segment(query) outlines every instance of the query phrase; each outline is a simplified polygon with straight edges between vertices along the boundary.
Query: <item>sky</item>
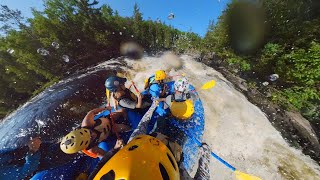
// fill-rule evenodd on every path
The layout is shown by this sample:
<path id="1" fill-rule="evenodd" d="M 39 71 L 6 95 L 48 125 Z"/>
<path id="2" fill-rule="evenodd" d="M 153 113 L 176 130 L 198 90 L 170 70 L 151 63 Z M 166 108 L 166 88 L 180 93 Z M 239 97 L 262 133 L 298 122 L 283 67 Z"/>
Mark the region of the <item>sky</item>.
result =
<path id="1" fill-rule="evenodd" d="M 191 31 L 196 33 L 200 35 L 200 36 L 204 36 L 207 30 L 210 20 L 214 20 L 214 22 L 217 22 L 217 19 L 226 7 L 226 5 L 232 0 L 97 0 L 102 4 L 106 4 L 110 5 L 112 9 L 117 10 L 121 16 L 131 16 L 133 13 L 133 7 L 135 2 L 139 5 L 140 11 L 143 15 L 143 19 L 147 20 L 148 19 L 156 20 L 158 18 L 163 22 L 176 28 L 183 31 Z M 19 9 L 25 17 L 32 17 L 31 8 L 32 6 L 38 10 L 43 10 L 43 2 L 40 0 L 0 0 L 0 5 L 6 5 L 10 8 L 15 9 Z M 174 13 L 175 18 L 171 20 L 167 18 L 170 13 Z"/>

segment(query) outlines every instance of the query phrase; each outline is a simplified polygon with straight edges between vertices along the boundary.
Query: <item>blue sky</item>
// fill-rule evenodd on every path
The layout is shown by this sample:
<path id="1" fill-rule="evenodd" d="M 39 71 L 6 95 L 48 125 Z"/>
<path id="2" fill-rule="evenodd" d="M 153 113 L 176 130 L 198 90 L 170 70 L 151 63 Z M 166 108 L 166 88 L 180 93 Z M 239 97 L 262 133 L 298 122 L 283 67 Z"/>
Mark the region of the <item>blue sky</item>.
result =
<path id="1" fill-rule="evenodd" d="M 143 15 L 143 19 L 150 19 L 155 20 L 159 18 L 167 24 L 173 25 L 176 28 L 185 31 L 189 31 L 190 29 L 194 32 L 202 36 L 204 36 L 208 26 L 209 20 L 213 20 L 216 22 L 222 11 L 231 0 L 134 0 L 99 0 L 100 4 L 109 4 L 113 9 L 118 11 L 121 16 L 131 16 L 133 12 L 133 7 L 135 2 L 137 3 Z M 27 17 L 31 17 L 31 7 L 34 7 L 39 10 L 43 9 L 42 0 L 0 0 L 0 4 L 9 6 L 9 8 L 21 10 L 23 15 Z M 174 13 L 175 17 L 173 20 L 168 20 L 167 17 L 170 13 Z"/>

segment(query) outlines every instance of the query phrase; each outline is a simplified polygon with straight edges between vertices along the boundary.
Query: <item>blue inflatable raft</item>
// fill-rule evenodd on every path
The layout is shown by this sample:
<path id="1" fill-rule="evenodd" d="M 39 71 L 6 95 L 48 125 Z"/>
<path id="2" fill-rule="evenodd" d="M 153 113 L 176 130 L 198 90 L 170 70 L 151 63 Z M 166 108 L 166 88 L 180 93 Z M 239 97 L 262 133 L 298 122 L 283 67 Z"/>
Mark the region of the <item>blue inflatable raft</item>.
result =
<path id="1" fill-rule="evenodd" d="M 203 106 L 198 94 L 195 90 L 193 86 L 190 86 L 190 91 L 191 99 L 193 103 L 194 107 L 194 112 L 191 118 L 187 120 L 179 120 L 173 117 L 166 118 L 167 123 L 167 127 L 161 132 L 173 139 L 174 139 L 182 146 L 183 150 L 183 159 L 181 163 L 186 171 L 190 174 L 194 174 L 197 169 L 196 165 L 200 157 L 200 147 L 189 137 L 185 134 L 185 130 L 191 133 L 194 138 L 201 141 L 203 136 L 204 126 L 205 123 Z M 97 164 L 100 159 L 94 159 L 84 155 L 82 155 L 73 161 L 67 163 L 63 166 L 39 172 L 31 179 L 50 179 L 54 178 L 73 179 L 79 174 L 83 172 L 90 174 Z M 144 114 L 129 110 L 128 113 L 128 120 L 132 128 L 132 131 L 127 132 L 119 134 L 124 141 L 127 142 L 134 129 L 137 127 L 140 121 Z M 115 143 L 117 139 L 115 135 L 111 135 L 106 141 L 100 143 L 99 147 L 107 151 L 114 147 Z M 148 131 L 150 132 L 153 128 L 155 124 L 158 117 L 157 113 L 154 113 L 151 120 L 149 124 Z M 109 111 L 105 111 L 95 116 L 95 120 L 101 117 L 105 117 L 109 115 Z M 171 81 L 169 85 L 174 85 Z"/>

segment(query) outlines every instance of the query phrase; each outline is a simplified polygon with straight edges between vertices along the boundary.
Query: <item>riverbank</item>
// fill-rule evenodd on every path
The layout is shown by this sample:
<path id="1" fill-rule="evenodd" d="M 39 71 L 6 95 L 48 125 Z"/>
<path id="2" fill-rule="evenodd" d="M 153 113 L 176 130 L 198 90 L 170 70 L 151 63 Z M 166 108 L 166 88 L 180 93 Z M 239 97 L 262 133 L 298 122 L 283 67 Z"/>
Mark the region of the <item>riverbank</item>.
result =
<path id="1" fill-rule="evenodd" d="M 279 105 L 275 103 L 270 100 L 270 95 L 269 91 L 263 92 L 257 86 L 252 86 L 248 80 L 241 78 L 228 70 L 227 67 L 224 67 L 218 57 L 213 54 L 209 56 L 201 56 L 192 54 L 194 55 L 196 60 L 216 69 L 219 72 L 229 81 L 233 84 L 236 89 L 246 96 L 247 99 L 253 104 L 260 108 L 265 114 L 274 127 L 278 130 L 286 141 L 292 146 L 303 151 L 304 154 L 308 155 L 314 159 L 320 165 L 320 150 L 319 135 L 315 132 L 320 132 L 320 129 L 314 126 L 297 111 L 292 111 L 286 110 Z"/>

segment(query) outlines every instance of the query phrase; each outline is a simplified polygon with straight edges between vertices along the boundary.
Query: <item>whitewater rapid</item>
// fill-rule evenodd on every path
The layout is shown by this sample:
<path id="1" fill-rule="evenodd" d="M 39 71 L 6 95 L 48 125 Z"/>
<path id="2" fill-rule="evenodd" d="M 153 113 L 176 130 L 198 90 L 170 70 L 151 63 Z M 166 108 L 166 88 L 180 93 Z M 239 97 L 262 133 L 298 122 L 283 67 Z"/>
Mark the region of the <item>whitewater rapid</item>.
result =
<path id="1" fill-rule="evenodd" d="M 212 151 L 243 172 L 255 175 L 265 180 L 295 179 L 312 180 L 320 180 L 320 167 L 309 157 L 304 155 L 302 151 L 289 146 L 279 133 L 272 125 L 262 111 L 246 99 L 244 95 L 237 91 L 230 82 L 225 79 L 221 74 L 210 67 L 195 61 L 192 56 L 183 55 L 179 58 L 174 56 L 150 57 L 145 57 L 140 60 L 118 59 L 112 59 L 90 68 L 80 75 L 76 74 L 50 87 L 13 112 L 0 123 L 1 149 L 16 147 L 25 143 L 30 136 L 34 136 L 40 133 L 43 139 L 51 140 L 60 137 L 65 134 L 78 124 L 89 109 L 95 108 L 99 104 L 104 101 L 104 85 L 105 77 L 109 76 L 113 69 L 122 70 L 123 76 L 127 77 L 129 86 L 130 81 L 134 81 L 138 88 L 142 90 L 144 86 L 144 80 L 157 70 L 164 69 L 172 76 L 184 73 L 189 80 L 198 90 L 205 112 L 205 129 L 203 141 L 211 146 Z M 223 180 L 235 179 L 233 172 L 213 158 L 210 158 L 210 167 L 211 179 Z M 206 81 L 216 80 L 216 86 L 209 90 L 199 90 Z M 181 69 L 177 70 L 172 67 L 177 67 L 182 64 Z"/>
<path id="2" fill-rule="evenodd" d="M 144 85 L 143 81 L 157 70 L 162 69 L 166 70 L 171 75 L 175 75 L 184 73 L 191 83 L 198 89 L 206 82 L 212 80 L 216 80 L 216 86 L 209 90 L 199 90 L 205 112 L 205 129 L 203 141 L 209 144 L 214 152 L 241 171 L 255 175 L 265 180 L 290 179 L 307 179 L 313 180 L 320 179 L 320 167 L 309 157 L 304 155 L 301 151 L 289 146 L 276 129 L 271 124 L 263 112 L 257 107 L 249 102 L 244 95 L 237 91 L 230 82 L 214 69 L 196 61 L 190 56 L 184 55 L 180 57 L 182 61 L 182 68 L 178 70 L 173 69 L 170 60 L 159 57 L 146 57 L 141 60 L 137 61 L 125 59 L 127 66 L 121 66 L 129 80 L 133 80 L 137 85 L 138 89 L 142 90 Z M 210 168 L 211 170 L 211 179 L 235 179 L 234 174 L 227 168 L 215 159 L 211 158 Z M 117 60 L 112 60 L 99 65 L 101 67 L 107 67 L 111 64 L 117 63 Z"/>

